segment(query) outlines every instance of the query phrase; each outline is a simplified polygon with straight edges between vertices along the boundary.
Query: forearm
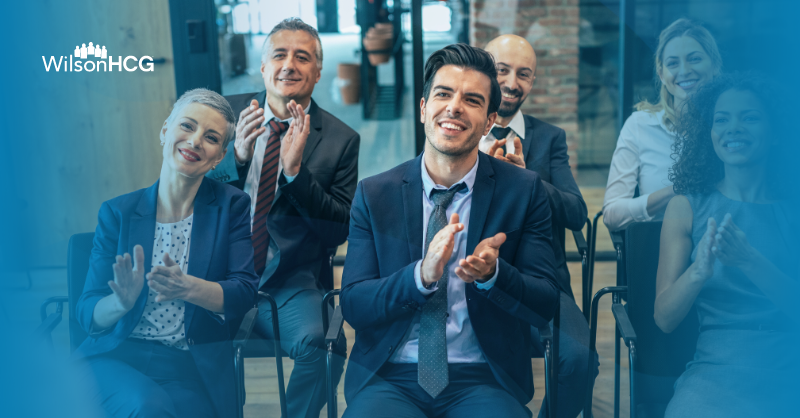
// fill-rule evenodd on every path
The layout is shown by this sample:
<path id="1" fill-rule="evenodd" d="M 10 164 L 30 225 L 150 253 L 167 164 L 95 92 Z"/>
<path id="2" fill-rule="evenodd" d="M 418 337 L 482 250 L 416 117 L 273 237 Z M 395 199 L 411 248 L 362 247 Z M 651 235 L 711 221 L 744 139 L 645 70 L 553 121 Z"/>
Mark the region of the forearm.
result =
<path id="1" fill-rule="evenodd" d="M 659 328 L 666 333 L 670 333 L 681 323 L 692 307 L 704 283 L 704 280 L 699 280 L 694 274 L 695 264 L 692 264 L 674 283 L 659 293 L 656 297 L 654 309 L 654 319 Z"/>
<path id="2" fill-rule="evenodd" d="M 649 216 L 653 217 L 663 212 L 671 199 L 671 198 L 675 196 L 672 186 L 668 186 L 652 193 L 647 196 L 647 204 L 646 209 Z"/>
<path id="3" fill-rule="evenodd" d="M 184 301 L 198 306 L 215 313 L 224 313 L 224 293 L 222 288 L 219 283 L 204 280 L 191 276 L 187 277 L 194 282 L 192 287 Z"/>
<path id="4" fill-rule="evenodd" d="M 112 327 L 129 311 L 121 306 L 114 294 L 111 294 L 99 300 L 93 311 L 91 329 L 94 332 L 100 332 Z"/>
<path id="5" fill-rule="evenodd" d="M 584 226 L 587 216 L 588 211 L 585 202 L 579 192 L 577 194 L 561 191 L 556 185 L 541 181 L 548 193 L 554 224 L 562 226 L 572 230 L 580 230 Z"/>

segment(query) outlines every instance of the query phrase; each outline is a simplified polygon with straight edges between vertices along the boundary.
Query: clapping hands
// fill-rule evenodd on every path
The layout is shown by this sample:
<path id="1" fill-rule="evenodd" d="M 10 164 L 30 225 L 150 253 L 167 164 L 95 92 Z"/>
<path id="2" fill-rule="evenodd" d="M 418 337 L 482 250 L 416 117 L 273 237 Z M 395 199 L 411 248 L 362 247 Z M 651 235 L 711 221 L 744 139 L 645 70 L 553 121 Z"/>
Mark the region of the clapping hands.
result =
<path id="1" fill-rule="evenodd" d="M 310 116 L 305 114 L 302 106 L 291 100 L 287 107 L 293 118 L 290 126 L 282 141 L 280 152 L 280 158 L 285 176 L 293 177 L 297 175 L 300 169 L 303 153 L 310 130 Z"/>
<path id="2" fill-rule="evenodd" d="M 143 271 L 144 257 L 143 249 L 141 245 L 136 245 L 133 250 L 134 254 L 133 263 L 130 254 L 126 253 L 122 256 L 116 255 L 116 263 L 112 266 L 114 274 L 114 280 L 107 282 L 113 293 L 113 297 L 118 307 L 126 312 L 132 309 L 142 290 L 144 281 L 144 275 Z"/>

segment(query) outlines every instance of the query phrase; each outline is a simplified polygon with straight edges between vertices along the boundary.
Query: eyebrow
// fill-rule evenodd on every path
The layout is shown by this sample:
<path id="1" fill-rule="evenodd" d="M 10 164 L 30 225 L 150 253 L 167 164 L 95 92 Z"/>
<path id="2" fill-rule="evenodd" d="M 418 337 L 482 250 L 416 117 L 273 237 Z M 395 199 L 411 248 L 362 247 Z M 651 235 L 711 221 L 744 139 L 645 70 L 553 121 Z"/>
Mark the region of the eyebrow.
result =
<path id="1" fill-rule="evenodd" d="M 288 49 L 284 48 L 274 48 L 272 53 L 277 52 L 288 52 Z M 297 49 L 298 54 L 299 53 L 303 53 L 309 56 L 313 55 L 309 52 L 303 49 Z"/>
<path id="2" fill-rule="evenodd" d="M 482 101 L 483 102 L 485 102 L 485 98 L 482 94 L 478 93 L 471 92 L 467 92 L 463 95 L 470 97 L 476 98 Z M 455 90 L 453 88 L 441 85 L 438 85 L 433 88 L 434 91 L 439 90 L 444 90 L 450 92 L 454 92 Z"/>
<path id="3" fill-rule="evenodd" d="M 497 65 L 501 65 L 505 67 L 512 68 L 512 66 L 508 64 L 502 62 L 498 62 Z M 524 68 L 520 68 L 519 71 L 527 70 L 532 72 L 533 70 L 529 67 L 522 67 Z"/>
<path id="4" fill-rule="evenodd" d="M 698 50 L 695 50 L 685 55 L 688 56 L 692 55 L 694 54 L 702 52 Z M 665 59 L 678 58 L 679 58 L 679 56 L 669 56 Z"/>
<path id="5" fill-rule="evenodd" d="M 199 122 L 196 120 L 190 117 L 186 116 L 184 116 L 184 118 L 189 120 L 198 125 L 199 125 Z M 220 135 L 222 135 L 221 134 L 213 129 L 209 129 L 206 131 L 213 133 Z"/>

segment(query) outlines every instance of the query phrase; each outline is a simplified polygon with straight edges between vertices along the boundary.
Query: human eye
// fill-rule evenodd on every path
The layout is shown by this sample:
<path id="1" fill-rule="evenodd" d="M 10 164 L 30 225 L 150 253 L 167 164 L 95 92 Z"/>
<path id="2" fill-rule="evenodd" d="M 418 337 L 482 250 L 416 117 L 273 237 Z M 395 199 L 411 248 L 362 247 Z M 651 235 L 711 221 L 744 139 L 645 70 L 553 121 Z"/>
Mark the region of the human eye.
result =
<path id="1" fill-rule="evenodd" d="M 211 142 L 215 143 L 215 144 L 219 142 L 219 140 L 216 136 L 212 135 L 207 136 L 207 137 Z"/>
<path id="2" fill-rule="evenodd" d="M 727 122 L 728 120 L 727 118 L 723 116 L 719 116 L 719 117 L 714 118 L 714 124 L 719 124 Z"/>
<path id="3" fill-rule="evenodd" d="M 182 122 L 184 123 L 181 123 L 181 127 L 188 131 L 192 130 L 193 128 L 193 127 L 190 123 L 186 122 Z"/>
<path id="4" fill-rule="evenodd" d="M 667 67 L 672 68 L 677 66 L 678 62 L 677 60 L 668 60 L 666 64 Z"/>

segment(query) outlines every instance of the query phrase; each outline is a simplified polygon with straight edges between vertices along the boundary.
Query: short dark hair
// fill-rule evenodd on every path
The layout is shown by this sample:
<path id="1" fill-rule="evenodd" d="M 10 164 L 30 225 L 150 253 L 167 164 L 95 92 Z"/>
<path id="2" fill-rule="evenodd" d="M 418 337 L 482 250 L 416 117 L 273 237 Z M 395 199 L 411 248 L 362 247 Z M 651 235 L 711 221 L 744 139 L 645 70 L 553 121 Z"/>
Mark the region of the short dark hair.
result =
<path id="1" fill-rule="evenodd" d="M 491 54 L 481 49 L 473 47 L 464 43 L 458 43 L 449 45 L 433 53 L 428 59 L 424 67 L 423 86 L 423 98 L 428 101 L 434 77 L 440 68 L 447 65 L 453 65 L 474 70 L 482 73 L 489 77 L 491 83 L 491 87 L 487 115 L 497 111 L 501 102 L 501 94 L 499 84 L 497 80 L 497 72 L 494 60 Z"/>
<path id="2" fill-rule="evenodd" d="M 286 30 L 295 31 L 302 31 L 307 33 L 315 39 L 317 44 L 315 53 L 318 68 L 322 67 L 323 54 L 319 35 L 317 30 L 297 17 L 291 17 L 283 20 L 274 26 L 268 34 L 262 48 L 262 63 L 266 61 L 266 56 L 269 49 L 269 42 L 272 35 L 280 31 Z"/>

